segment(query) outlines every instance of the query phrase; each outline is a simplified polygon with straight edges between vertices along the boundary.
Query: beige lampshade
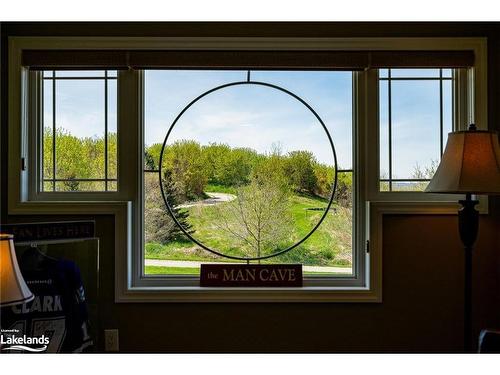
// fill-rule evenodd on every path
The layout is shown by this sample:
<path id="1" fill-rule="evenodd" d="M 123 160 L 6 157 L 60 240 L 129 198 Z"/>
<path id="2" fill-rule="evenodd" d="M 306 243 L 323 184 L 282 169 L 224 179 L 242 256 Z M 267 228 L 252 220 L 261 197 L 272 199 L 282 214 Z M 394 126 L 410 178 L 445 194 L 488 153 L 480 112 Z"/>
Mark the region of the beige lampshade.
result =
<path id="1" fill-rule="evenodd" d="M 13 240 L 13 236 L 8 234 L 0 234 L 0 306 L 5 306 L 19 304 L 31 301 L 34 297 L 34 296 L 27 286 L 20 271 L 17 260 Z"/>
<path id="2" fill-rule="evenodd" d="M 470 130 L 449 133 L 447 144 L 440 163 L 436 172 L 429 184 L 425 192 L 440 193 L 500 194 L 500 146 L 497 132 L 488 131 Z"/>

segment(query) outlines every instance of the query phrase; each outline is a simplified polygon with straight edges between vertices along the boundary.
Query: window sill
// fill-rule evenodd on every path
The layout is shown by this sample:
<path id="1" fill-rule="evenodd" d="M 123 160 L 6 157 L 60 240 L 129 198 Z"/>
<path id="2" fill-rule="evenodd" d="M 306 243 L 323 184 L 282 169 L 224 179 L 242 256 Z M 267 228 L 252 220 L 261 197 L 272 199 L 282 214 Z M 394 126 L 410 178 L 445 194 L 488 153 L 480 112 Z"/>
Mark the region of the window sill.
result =
<path id="1" fill-rule="evenodd" d="M 370 203 L 372 207 L 377 207 L 387 214 L 412 214 L 416 215 L 420 214 L 427 215 L 456 215 L 460 207 L 459 200 L 464 199 L 462 195 L 441 195 L 441 200 L 412 200 L 410 196 L 405 195 L 401 196 L 396 195 L 397 193 L 390 193 L 385 197 L 390 197 L 390 199 L 383 199 L 385 198 L 371 200 Z M 478 196 L 479 203 L 476 208 L 480 214 L 489 214 L 488 207 L 489 203 L 488 196 Z M 426 195 L 439 196 L 436 194 L 424 194 Z M 388 193 L 380 193 L 384 194 Z"/>
<path id="2" fill-rule="evenodd" d="M 337 302 L 341 303 L 356 302 L 382 302 L 380 291 L 371 290 L 363 288 L 354 288 L 314 287 L 292 288 L 214 288 L 188 287 L 148 287 L 146 288 L 129 288 L 129 290 L 116 298 L 115 302 L 162 302 L 166 303 L 179 302 L 228 302 L 235 303 L 247 302 L 270 303 L 289 302 L 293 303 L 308 302 Z"/>

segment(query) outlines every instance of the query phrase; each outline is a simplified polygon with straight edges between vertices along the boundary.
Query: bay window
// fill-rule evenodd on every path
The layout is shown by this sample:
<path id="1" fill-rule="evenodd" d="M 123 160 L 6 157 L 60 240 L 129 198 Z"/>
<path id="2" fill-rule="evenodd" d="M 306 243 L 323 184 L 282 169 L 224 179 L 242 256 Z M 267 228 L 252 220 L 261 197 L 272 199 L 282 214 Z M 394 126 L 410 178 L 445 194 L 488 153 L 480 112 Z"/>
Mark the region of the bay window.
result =
<path id="1" fill-rule="evenodd" d="M 450 40 L 388 40 L 356 41 L 347 49 L 345 40 L 296 41 L 211 41 L 189 40 L 183 48 L 179 41 L 123 40 L 119 50 L 115 40 L 89 41 L 85 49 L 79 49 L 73 40 L 19 40 L 11 44 L 9 68 L 12 73 L 9 124 L 9 137 L 20 145 L 11 148 L 9 157 L 20 161 L 10 164 L 9 212 L 30 213 L 33 209 L 77 214 L 110 213 L 117 215 L 116 239 L 116 300 L 121 301 L 381 301 L 381 263 L 380 202 L 432 203 L 452 208 L 449 197 L 427 196 L 422 192 L 442 154 L 447 132 L 464 127 L 474 119 L 480 128 L 484 123 L 485 106 L 474 100 L 484 95 L 484 42 L 470 39 L 461 50 Z M 291 251 L 262 262 L 297 263 L 304 265 L 304 287 L 283 289 L 219 289 L 199 287 L 199 264 L 206 262 L 244 261 L 261 251 L 275 251 L 291 246 L 309 234 L 325 210 L 335 174 L 338 178 L 332 205 L 315 231 Z M 232 202 L 241 202 L 256 176 L 273 163 L 286 183 L 288 197 L 272 208 L 274 228 L 267 241 L 254 246 L 235 229 L 238 224 L 230 210 Z M 159 170 L 165 170 L 177 201 L 171 203 L 195 239 L 231 257 L 220 257 L 201 248 L 174 225 L 161 195 Z M 217 91 L 188 107 L 195 98 L 220 85 L 248 81 L 280 87 L 304 100 L 323 121 L 334 143 L 334 159 L 325 132 L 304 105 L 279 91 L 249 85 Z M 164 138 L 175 121 L 167 142 Z"/>

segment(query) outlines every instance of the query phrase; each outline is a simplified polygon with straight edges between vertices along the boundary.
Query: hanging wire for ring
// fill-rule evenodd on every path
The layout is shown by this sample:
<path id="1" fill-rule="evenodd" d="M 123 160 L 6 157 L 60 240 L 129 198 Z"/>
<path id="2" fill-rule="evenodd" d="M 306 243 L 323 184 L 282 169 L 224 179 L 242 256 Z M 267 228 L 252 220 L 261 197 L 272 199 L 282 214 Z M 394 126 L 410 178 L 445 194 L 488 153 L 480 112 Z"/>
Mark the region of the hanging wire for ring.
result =
<path id="1" fill-rule="evenodd" d="M 267 259 L 281 255 L 297 247 L 309 238 L 318 228 L 326 217 L 333 203 L 334 198 L 337 186 L 338 173 L 337 158 L 333 141 L 329 132 L 324 122 L 316 112 L 307 102 L 297 95 L 290 91 L 282 87 L 265 82 L 255 81 L 251 81 L 251 71 L 247 70 L 247 81 L 238 81 L 221 85 L 208 90 L 198 96 L 182 109 L 170 126 L 163 142 L 159 162 L 159 181 L 161 193 L 165 204 L 170 215 L 176 224 L 188 238 L 202 248 L 212 253 L 226 258 L 245 261 L 248 263 L 252 260 L 260 260 Z M 199 241 L 188 232 L 177 219 L 173 210 L 168 202 L 166 193 L 163 184 L 163 157 L 169 136 L 178 121 L 188 109 L 200 100 L 210 94 L 223 89 L 242 85 L 253 85 L 265 87 L 280 91 L 294 98 L 306 107 L 315 117 L 321 125 L 327 137 L 330 144 L 334 161 L 334 177 L 331 194 L 327 205 L 320 219 L 310 232 L 299 241 L 283 250 L 281 250 L 269 255 L 257 257 L 243 257 L 228 255 L 216 250 L 210 248 Z"/>

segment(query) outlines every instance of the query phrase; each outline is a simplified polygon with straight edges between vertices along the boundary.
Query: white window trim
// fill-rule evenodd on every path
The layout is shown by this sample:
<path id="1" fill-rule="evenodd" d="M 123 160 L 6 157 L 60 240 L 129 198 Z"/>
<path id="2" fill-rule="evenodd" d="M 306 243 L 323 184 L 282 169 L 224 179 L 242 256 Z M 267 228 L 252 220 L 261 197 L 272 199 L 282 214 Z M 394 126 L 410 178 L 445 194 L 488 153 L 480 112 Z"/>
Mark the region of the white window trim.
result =
<path id="1" fill-rule="evenodd" d="M 366 282 L 362 287 L 350 288 L 318 287 L 314 288 L 266 289 L 232 289 L 187 287 L 142 287 L 135 284 L 132 276 L 134 271 L 132 257 L 137 251 L 137 237 L 132 228 L 138 212 L 135 200 L 139 191 L 137 173 L 142 170 L 142 166 L 137 165 L 139 150 L 135 141 L 125 147 L 119 139 L 119 186 L 128 188 L 117 193 L 64 195 L 68 201 L 51 202 L 35 199 L 29 194 L 27 171 L 21 171 L 21 155 L 28 155 L 30 145 L 22 141 L 27 127 L 27 94 L 24 90 L 28 77 L 28 72 L 22 68 L 20 58 L 23 49 L 111 49 L 119 48 L 135 49 L 220 49 L 279 50 L 442 50 L 473 49 L 476 56 L 476 63 L 473 74 L 473 89 L 465 93 L 466 98 L 461 97 L 460 108 L 467 107 L 468 119 L 475 121 L 479 128 L 485 128 L 487 112 L 486 67 L 486 38 L 224 38 L 213 38 L 71 37 L 10 37 L 9 42 L 9 113 L 8 132 L 9 136 L 8 215 L 37 214 L 113 214 L 115 218 L 115 302 L 214 302 L 218 301 L 253 302 L 380 302 L 382 298 L 382 217 L 385 213 L 414 214 L 456 214 L 456 197 L 451 201 L 402 201 L 410 198 L 397 192 L 399 202 L 376 199 L 369 187 L 378 168 L 374 169 L 369 156 L 374 151 L 368 149 L 369 129 L 378 129 L 378 110 L 369 96 L 379 94 L 371 91 L 356 106 L 365 106 L 365 115 L 359 119 L 361 158 L 360 170 L 366 179 L 359 179 L 360 192 L 372 201 L 366 233 L 370 241 L 370 252 L 366 264 Z M 128 96 L 126 90 L 140 90 L 139 83 L 124 73 L 119 89 L 119 101 L 138 116 L 141 110 L 139 103 L 126 103 Z M 141 135 L 136 125 L 141 120 L 137 117 L 123 117 L 120 110 L 119 119 L 120 132 L 128 128 L 127 134 Z M 374 87 L 363 82 L 365 89 Z M 472 104 L 469 92 L 475 99 Z"/>
<path id="2" fill-rule="evenodd" d="M 312 276 L 304 277 L 304 284 L 303 289 L 310 289 L 331 287 L 348 289 L 361 288 L 366 288 L 367 283 L 365 270 L 367 261 L 367 257 L 365 251 L 367 238 L 365 229 L 366 223 L 366 208 L 362 177 L 363 173 L 359 169 L 363 164 L 358 161 L 364 158 L 363 149 L 359 143 L 361 138 L 356 137 L 356 130 L 362 127 L 353 108 L 353 183 L 360 187 L 355 189 L 354 204 L 353 210 L 355 211 L 356 223 L 353 229 L 353 246 L 356 250 L 353 259 L 353 275 L 341 275 L 333 277 L 321 276 Z M 157 287 L 170 288 L 168 287 L 198 288 L 199 277 L 183 275 L 166 277 L 156 276 L 144 276 L 144 260 L 143 252 L 134 252 L 134 257 L 132 273 L 132 284 L 140 288 Z M 144 211 L 143 205 L 144 199 L 141 188 L 136 199 L 138 209 L 135 221 L 140 228 L 137 238 L 136 248 L 144 250 L 143 227 L 144 219 L 143 215 Z M 364 89 L 364 72 L 353 74 L 352 84 L 353 88 L 353 107 L 357 106 L 356 97 L 364 96 L 363 92 L 359 95 L 355 94 Z M 137 86 L 142 87 L 143 74 L 139 71 L 130 71 L 126 73 L 136 78 L 138 82 Z M 140 144 L 144 145 L 143 124 L 139 136 Z M 143 168 L 141 168 L 139 178 L 143 186 Z M 144 165 L 143 157 L 144 153 L 142 149 L 140 155 L 141 165 Z M 140 269 L 135 265 L 141 265 Z M 138 117 L 143 118 L 140 113 Z"/>

